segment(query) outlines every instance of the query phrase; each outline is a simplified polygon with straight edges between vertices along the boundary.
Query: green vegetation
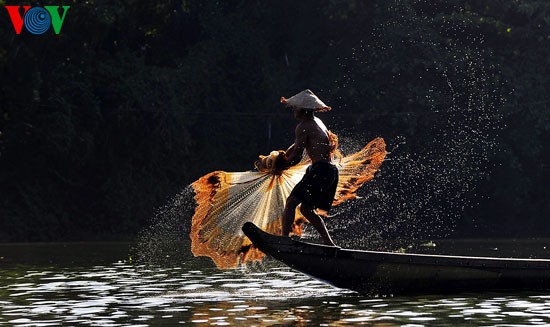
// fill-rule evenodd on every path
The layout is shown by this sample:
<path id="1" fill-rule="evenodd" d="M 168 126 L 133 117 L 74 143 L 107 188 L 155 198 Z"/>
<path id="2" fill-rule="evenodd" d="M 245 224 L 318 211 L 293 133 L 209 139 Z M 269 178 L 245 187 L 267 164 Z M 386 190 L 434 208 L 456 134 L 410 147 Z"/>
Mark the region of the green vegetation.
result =
<path id="1" fill-rule="evenodd" d="M 279 106 L 278 99 L 309 87 L 336 110 L 326 115 L 329 125 L 345 136 L 358 135 L 364 140 L 380 134 L 392 148 L 399 137 L 408 141 L 399 151 L 411 151 L 428 161 L 440 158 L 427 149 L 447 146 L 445 140 L 433 140 L 433 127 L 443 131 L 450 118 L 467 129 L 484 131 L 469 144 L 461 144 L 460 149 L 485 147 L 491 150 L 463 152 L 466 161 L 480 160 L 483 170 L 470 188 L 477 191 L 460 195 L 481 203 L 463 211 L 460 220 L 450 223 L 458 235 L 522 236 L 529 235 L 550 236 L 548 178 L 550 113 L 550 3 L 544 0 L 504 1 L 497 0 L 287 1 L 128 1 L 116 4 L 102 0 L 72 3 L 60 34 L 16 35 L 2 7 L 0 36 L 0 241 L 132 239 L 161 205 L 195 179 L 211 170 L 250 170 L 257 155 L 290 145 L 295 121 Z M 384 176 L 387 186 L 398 166 L 390 166 Z M 461 138 L 461 132 L 453 126 L 446 137 Z M 465 163 L 456 158 L 450 167 L 459 170 Z M 456 144 L 445 149 L 452 153 L 460 147 Z"/>

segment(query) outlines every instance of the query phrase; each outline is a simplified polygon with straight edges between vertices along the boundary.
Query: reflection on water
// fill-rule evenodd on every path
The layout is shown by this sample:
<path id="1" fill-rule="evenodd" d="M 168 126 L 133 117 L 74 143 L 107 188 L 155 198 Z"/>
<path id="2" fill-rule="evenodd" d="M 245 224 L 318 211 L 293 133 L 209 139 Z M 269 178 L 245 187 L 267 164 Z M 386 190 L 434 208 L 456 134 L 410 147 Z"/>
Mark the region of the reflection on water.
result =
<path id="1" fill-rule="evenodd" d="M 59 263 L 51 253 L 49 259 L 38 264 L 30 264 L 32 245 L 26 249 L 28 257 L 23 263 L 16 262 L 13 247 L 0 246 L 0 297 L 0 325 L 12 326 L 57 326 L 61 325 L 128 326 L 175 325 L 179 324 L 263 326 L 282 325 L 328 325 L 333 326 L 363 324 L 376 326 L 483 325 L 533 325 L 550 323 L 550 295 L 529 293 L 499 294 L 463 294 L 451 296 L 396 297 L 367 297 L 326 285 L 273 262 L 247 269 L 220 271 L 207 261 L 189 258 L 176 267 L 150 266 L 137 266 L 130 264 L 124 254 L 127 246 L 109 244 L 111 251 L 104 258 L 110 262 L 100 263 L 99 255 L 90 263 L 85 254 L 101 248 L 97 244 L 86 248 L 71 245 L 71 251 L 81 254 L 67 263 Z M 38 245 L 34 245 L 43 261 L 48 251 Z M 120 256 L 120 260 L 113 260 L 113 255 Z"/>
<path id="2" fill-rule="evenodd" d="M 69 324 L 102 324 L 119 325 L 151 322 L 159 319 L 167 322 L 212 321 L 221 324 L 250 319 L 257 322 L 268 316 L 274 319 L 280 309 L 272 310 L 270 302 L 276 303 L 285 300 L 304 298 L 306 294 L 311 298 L 334 297 L 346 292 L 332 288 L 286 269 L 275 268 L 265 272 L 198 270 L 185 271 L 181 268 L 152 268 L 136 267 L 123 263 L 117 263 L 107 266 L 94 266 L 87 269 L 33 270 L 17 273 L 2 270 L 2 321 L 12 324 L 55 325 L 61 322 Z M 282 312 L 287 320 L 291 315 Z"/>

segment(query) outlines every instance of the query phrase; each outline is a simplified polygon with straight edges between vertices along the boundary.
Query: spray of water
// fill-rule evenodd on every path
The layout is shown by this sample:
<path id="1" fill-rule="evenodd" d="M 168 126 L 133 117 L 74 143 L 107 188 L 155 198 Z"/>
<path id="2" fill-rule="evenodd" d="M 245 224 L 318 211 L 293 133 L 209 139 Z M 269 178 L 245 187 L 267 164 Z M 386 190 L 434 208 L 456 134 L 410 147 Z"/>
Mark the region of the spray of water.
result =
<path id="1" fill-rule="evenodd" d="M 375 100 L 371 105 L 369 115 L 381 121 L 389 119 L 403 130 L 390 137 L 382 135 L 388 141 L 390 154 L 378 176 L 360 191 L 363 198 L 339 209 L 336 214 L 344 218 L 332 221 L 332 227 L 347 246 L 371 248 L 379 246 L 383 239 L 391 238 L 416 239 L 448 236 L 467 209 L 475 208 L 482 199 L 476 192 L 475 186 L 486 174 L 487 168 L 491 166 L 490 157 L 498 148 L 497 137 L 501 119 L 494 108 L 505 101 L 499 92 L 498 68 L 485 65 L 484 58 L 488 55 L 483 48 L 484 39 L 466 28 L 468 21 L 463 9 L 458 7 L 447 15 L 428 15 L 413 5 L 426 6 L 425 1 L 397 1 L 388 2 L 386 10 L 394 12 L 396 20 L 378 22 L 368 40 L 362 41 L 352 51 L 350 57 L 341 60 L 340 65 L 345 74 L 338 83 L 339 90 L 355 90 L 353 94 L 366 95 Z M 375 92 L 355 81 L 375 80 L 381 76 L 387 77 L 390 81 Z M 392 87 L 397 88 L 396 96 L 407 100 L 404 107 L 399 107 L 400 102 L 392 101 Z M 340 99 L 353 105 L 361 102 L 361 96 Z M 401 62 L 393 58 L 404 54 L 412 57 Z M 409 130 L 408 124 L 417 128 Z"/>
<path id="2" fill-rule="evenodd" d="M 183 190 L 168 201 L 163 207 L 159 208 L 151 220 L 150 224 L 142 230 L 138 237 L 137 242 L 132 252 L 132 258 L 135 264 L 140 265 L 168 265 L 177 264 L 189 256 L 189 242 L 188 237 L 190 229 L 191 220 L 195 207 L 195 203 L 193 197 L 194 193 L 190 185 L 183 189 Z"/>

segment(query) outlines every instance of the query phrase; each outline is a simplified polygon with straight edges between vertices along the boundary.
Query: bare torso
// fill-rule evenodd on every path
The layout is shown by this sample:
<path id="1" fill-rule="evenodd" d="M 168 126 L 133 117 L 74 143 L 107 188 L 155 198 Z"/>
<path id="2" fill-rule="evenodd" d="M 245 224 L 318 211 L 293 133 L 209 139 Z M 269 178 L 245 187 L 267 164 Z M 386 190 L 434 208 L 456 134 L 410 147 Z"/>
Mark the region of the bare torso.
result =
<path id="1" fill-rule="evenodd" d="M 306 131 L 307 137 L 305 148 L 306 152 L 312 161 L 313 162 L 323 161 L 330 162 L 330 149 L 331 149 L 328 136 L 328 130 L 321 120 L 318 117 L 313 120 L 308 120 L 301 122 L 297 127 L 302 128 Z"/>
<path id="2" fill-rule="evenodd" d="M 305 150 L 308 156 L 309 156 L 313 163 L 320 161 L 331 162 L 330 157 L 331 147 L 328 135 L 328 130 L 321 120 L 315 116 L 313 119 L 304 119 L 298 124 L 295 131 L 296 133 L 296 140 L 294 146 L 294 156 L 300 155 Z"/>

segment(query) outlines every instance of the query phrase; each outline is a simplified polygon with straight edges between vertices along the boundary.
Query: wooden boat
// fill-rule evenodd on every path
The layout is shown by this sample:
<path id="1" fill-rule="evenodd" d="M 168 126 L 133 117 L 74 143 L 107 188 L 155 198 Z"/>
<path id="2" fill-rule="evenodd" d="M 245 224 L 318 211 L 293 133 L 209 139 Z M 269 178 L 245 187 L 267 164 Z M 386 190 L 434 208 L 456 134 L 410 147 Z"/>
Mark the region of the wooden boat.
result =
<path id="1" fill-rule="evenodd" d="M 543 290 L 550 290 L 550 259 L 527 259 L 459 256 L 396 253 L 345 249 L 296 241 L 288 237 L 277 236 L 264 232 L 252 223 L 245 223 L 241 229 L 257 248 L 268 255 L 299 271 L 338 287 L 369 294 L 435 294 L 459 292 Z"/>

